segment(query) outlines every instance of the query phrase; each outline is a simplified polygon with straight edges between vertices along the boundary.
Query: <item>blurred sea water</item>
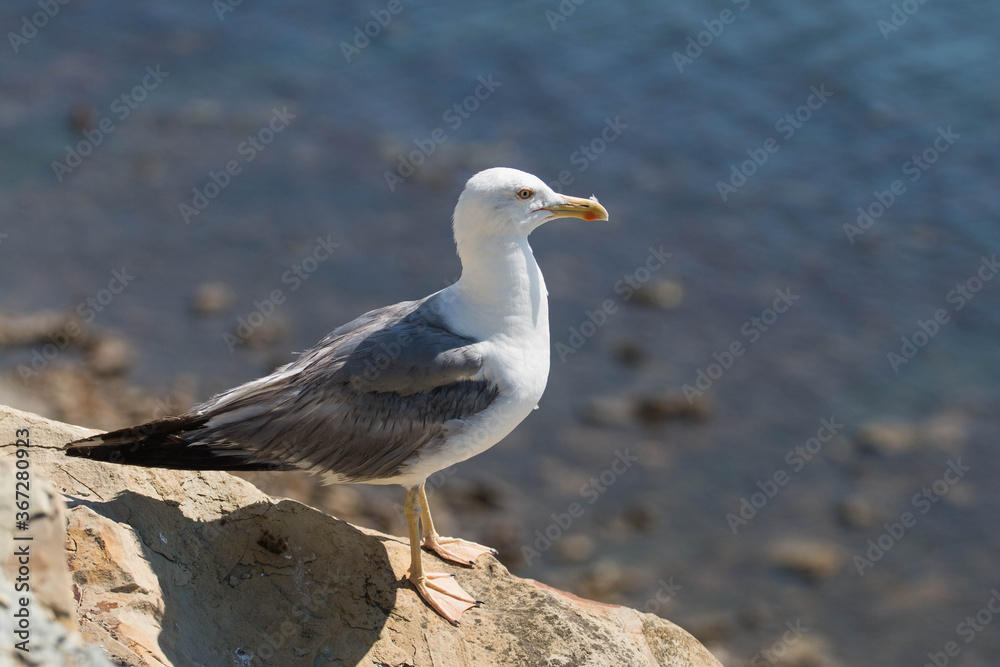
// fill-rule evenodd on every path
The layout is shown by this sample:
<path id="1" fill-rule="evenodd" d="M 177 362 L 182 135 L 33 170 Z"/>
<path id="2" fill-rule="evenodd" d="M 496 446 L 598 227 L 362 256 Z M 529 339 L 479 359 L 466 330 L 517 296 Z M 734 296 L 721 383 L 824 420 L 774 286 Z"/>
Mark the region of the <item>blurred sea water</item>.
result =
<path id="1" fill-rule="evenodd" d="M 1000 281 L 983 280 L 999 247 L 1000 6 L 979 2 L 759 2 L 421 4 L 406 1 L 361 49 L 355 39 L 387 4 L 241 3 L 220 15 L 212 2 L 68 3 L 15 52 L 9 36 L 0 54 L 0 259 L 0 313 L 74 309 L 123 269 L 136 279 L 93 318 L 96 326 L 122 330 L 139 352 L 132 379 L 156 392 L 184 372 L 200 377 L 202 397 L 260 375 L 365 310 L 439 290 L 461 273 L 451 238 L 450 215 L 465 179 L 484 167 L 504 165 L 525 169 L 577 196 L 597 195 L 611 213 L 611 224 L 555 221 L 531 237 L 549 287 L 554 350 L 610 298 L 617 306 L 590 338 L 554 361 L 542 407 L 503 443 L 460 467 L 456 476 L 493 480 L 515 495 L 525 546 L 572 502 L 583 500 L 588 511 L 565 533 L 594 536 L 594 554 L 571 565 L 546 551 L 516 572 L 569 587 L 597 564 L 620 573 L 619 600 L 642 608 L 668 577 L 681 586 L 661 613 L 712 642 L 714 627 L 730 664 L 747 664 L 798 618 L 812 629 L 805 637 L 842 664 L 916 665 L 957 637 L 956 625 L 982 608 L 998 581 L 996 406 L 1000 397 Z M 727 367 L 703 393 L 712 405 L 707 421 L 594 425 L 584 420 L 595 399 L 651 395 L 695 385 L 714 362 Z M 277 346 L 229 350 L 223 338 L 278 288 L 286 298 L 275 308 L 290 332 Z M 672 309 L 644 307 L 615 288 L 660 247 L 672 256 L 651 278 L 682 285 L 684 299 Z M 872 421 L 908 424 L 923 434 L 918 445 L 889 455 L 866 451 L 857 433 Z M 66 119 L 80 107 L 114 127 L 69 173 L 52 168 L 86 137 Z M 220 318 L 195 318 L 188 305 L 196 286 L 215 280 L 232 286 L 238 305 Z M 907 510 L 917 523 L 862 575 L 856 561 Z M 987 628 L 962 646 L 961 665 L 994 665 L 1000 648 L 996 629 Z M 788 480 L 735 535 L 728 518 L 780 471 Z M 915 498 L 958 458 L 970 470 L 923 514 Z M 807 578 L 786 551 L 804 543 L 832 555 L 832 572 Z M 589 502 L 590 485 L 626 449 L 639 459 Z M 18 31 L 39 6 L 19 0 L 0 7 L 4 35 Z M 844 426 L 809 459 L 793 453 L 821 430 L 824 419 Z M 320 238 L 337 244 L 328 259 L 288 280 L 286 272 L 312 255 Z M 875 509 L 876 520 L 847 526 L 840 516 L 859 497 Z M 644 351 L 641 365 L 622 364 L 617 353 L 624 344 Z M 797 298 L 768 324 L 777 289 Z M 261 132 L 278 112 L 288 121 L 265 144 Z M 181 204 L 194 206 L 197 189 L 208 204 L 186 220 Z M 456 514 L 453 532 L 472 531 L 474 520 Z M 5 365 L 22 363 L 29 351 L 5 351 Z M 152 89 L 147 66 L 167 73 Z M 415 150 L 423 163 L 402 178 Z M 934 335 L 919 336 L 942 309 Z M 621 528 L 639 513 L 643 530 Z"/>

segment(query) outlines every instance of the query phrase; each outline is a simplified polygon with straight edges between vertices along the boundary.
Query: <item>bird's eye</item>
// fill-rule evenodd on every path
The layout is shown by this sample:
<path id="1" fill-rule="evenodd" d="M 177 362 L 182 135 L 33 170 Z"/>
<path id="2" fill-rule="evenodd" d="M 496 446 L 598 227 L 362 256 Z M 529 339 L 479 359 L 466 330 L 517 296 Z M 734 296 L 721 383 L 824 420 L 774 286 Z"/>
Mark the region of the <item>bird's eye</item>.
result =
<path id="1" fill-rule="evenodd" d="M 533 196 L 533 190 L 526 188 L 522 188 L 524 189 L 519 190 L 517 194 L 518 197 L 523 200 L 527 200 Z"/>

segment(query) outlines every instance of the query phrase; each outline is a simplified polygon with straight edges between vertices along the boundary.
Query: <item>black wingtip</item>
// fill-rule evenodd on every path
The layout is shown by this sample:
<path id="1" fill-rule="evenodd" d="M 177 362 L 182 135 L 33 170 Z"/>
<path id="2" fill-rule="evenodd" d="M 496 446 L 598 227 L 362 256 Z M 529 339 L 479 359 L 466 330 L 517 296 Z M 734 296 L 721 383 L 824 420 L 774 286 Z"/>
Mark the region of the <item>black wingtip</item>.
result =
<path id="1" fill-rule="evenodd" d="M 261 471 L 294 469 L 291 464 L 260 459 L 241 449 L 198 442 L 198 435 L 191 433 L 205 426 L 210 417 L 202 415 L 183 415 L 153 421 L 145 424 L 84 438 L 64 445 L 63 451 L 68 456 L 103 462 L 144 467 L 182 470 Z"/>
<path id="2" fill-rule="evenodd" d="M 184 415 L 179 417 L 169 417 L 122 429 L 80 439 L 64 445 L 63 450 L 66 456 L 91 459 L 97 461 L 148 467 L 189 467 L 192 457 L 186 454 L 189 449 L 184 439 L 185 434 L 204 425 L 206 418 L 198 415 Z"/>

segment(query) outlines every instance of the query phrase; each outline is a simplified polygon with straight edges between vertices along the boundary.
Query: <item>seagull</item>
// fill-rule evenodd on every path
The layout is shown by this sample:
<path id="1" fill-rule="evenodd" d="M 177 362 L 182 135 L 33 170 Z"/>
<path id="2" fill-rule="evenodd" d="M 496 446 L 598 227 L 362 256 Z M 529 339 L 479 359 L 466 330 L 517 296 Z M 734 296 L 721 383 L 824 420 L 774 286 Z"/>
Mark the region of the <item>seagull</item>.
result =
<path id="1" fill-rule="evenodd" d="M 472 176 L 461 193 L 453 215 L 453 233 L 463 270 L 459 281 L 429 296 L 373 310 L 340 327 L 292 362 L 263 377 L 226 391 L 180 415 L 75 441 L 65 446 L 66 455 L 113 463 L 183 470 L 304 470 L 323 475 L 326 483 L 399 484 L 408 490 L 404 507 L 412 555 L 408 579 L 425 602 L 454 626 L 466 610 L 480 605 L 448 574 L 424 571 L 421 546 L 449 562 L 467 566 L 494 549 L 461 539 L 441 537 L 434 527 L 424 486 L 428 476 L 487 450 L 506 436 L 536 407 L 547 383 L 550 361 L 547 290 L 527 238 L 541 224 L 559 218 L 608 221 L 608 211 L 596 200 L 559 195 L 534 175 L 510 168 L 491 168 Z"/>

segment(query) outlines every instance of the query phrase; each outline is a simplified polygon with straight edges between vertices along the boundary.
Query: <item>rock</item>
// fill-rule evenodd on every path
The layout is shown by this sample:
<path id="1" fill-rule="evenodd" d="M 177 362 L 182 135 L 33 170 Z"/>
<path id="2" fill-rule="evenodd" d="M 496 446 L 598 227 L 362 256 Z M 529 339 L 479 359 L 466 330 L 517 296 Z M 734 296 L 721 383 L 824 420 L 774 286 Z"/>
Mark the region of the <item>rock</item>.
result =
<path id="1" fill-rule="evenodd" d="M 40 605 L 34 602 L 29 606 L 30 628 L 29 652 L 25 653 L 15 646 L 22 640 L 15 634 L 14 615 L 22 609 L 16 604 L 23 593 L 16 591 L 14 582 L 6 572 L 0 571 L 0 633 L 6 639 L 0 646 L 0 664 L 12 667 L 46 667 L 58 665 L 69 667 L 113 667 L 99 647 L 85 645 L 79 632 L 69 631 L 58 622 Z M 0 533 L 6 531 L 6 527 L 0 527 Z"/>
<path id="2" fill-rule="evenodd" d="M 683 302 L 684 294 L 683 287 L 675 281 L 663 280 L 657 280 L 642 285 L 635 293 L 633 297 L 634 302 L 641 305 L 665 309 L 672 309 L 677 307 Z"/>
<path id="3" fill-rule="evenodd" d="M 81 321 L 72 314 L 50 311 L 43 311 L 31 314 L 0 316 L 0 347 L 9 347 L 29 345 L 37 345 L 40 353 L 51 355 L 43 346 L 50 345 L 57 350 L 66 346 L 85 346 L 91 341 L 91 334 L 88 328 L 84 327 Z"/>
<path id="4" fill-rule="evenodd" d="M 710 400 L 696 397 L 691 402 L 681 394 L 672 392 L 635 397 L 613 396 L 597 397 L 590 400 L 581 416 L 584 423 L 596 426 L 612 428 L 631 428 L 639 422 L 651 425 L 670 420 L 683 420 L 702 421 L 707 418 L 711 408 Z"/>
<path id="5" fill-rule="evenodd" d="M 650 531 L 654 526 L 658 517 L 659 509 L 657 505 L 649 502 L 633 502 L 626 506 L 622 514 L 622 517 L 629 527 L 633 530 L 644 533 Z"/>
<path id="6" fill-rule="evenodd" d="M 220 282 L 210 282 L 199 285 L 195 290 L 191 300 L 191 308 L 197 315 L 208 316 L 218 314 L 231 308 L 235 302 L 236 296 L 232 290 L 227 284 Z"/>
<path id="7" fill-rule="evenodd" d="M 89 351 L 89 364 L 94 373 L 103 376 L 115 376 L 125 374 L 131 367 L 134 357 L 134 352 L 130 343 L 124 338 L 112 336 L 104 336 L 99 339 Z"/>
<path id="8" fill-rule="evenodd" d="M 24 531 L 16 529 L 16 509 L 13 502 L 0 503 L 0 576 L 0 633 L 5 639 L 0 645 L 0 665 L 74 665 L 96 667 L 112 667 L 99 648 L 85 646 L 83 638 L 77 630 L 72 584 L 64 553 L 65 527 L 65 508 L 52 484 L 40 478 L 33 478 L 29 481 L 29 528 Z M 10 452 L 4 450 L 4 460 L 0 461 L 0 487 L 13 496 L 16 484 L 13 447 Z M 17 615 L 22 613 L 21 599 L 27 599 L 27 630 L 22 629 Z M 27 549 L 27 562 L 23 564 L 17 552 Z M 23 652 L 15 645 L 27 639 Z M 16 635 L 15 631 L 28 633 L 26 637 Z"/>
<path id="9" fill-rule="evenodd" d="M 69 575 L 62 552 L 65 521 L 64 508 L 53 485 L 45 480 L 31 481 L 31 458 L 23 468 L 14 469 L 15 458 L 0 463 L 0 488 L 8 490 L 14 502 L 15 482 L 21 481 L 28 490 L 25 496 L 17 496 L 17 502 L 28 502 L 26 519 L 29 530 L 15 530 L 15 521 L 24 519 L 13 502 L 4 502 L 0 511 L 3 532 L 0 538 L 0 551 L 3 555 L 2 568 L 13 581 L 16 577 L 21 564 L 14 551 L 26 546 L 29 552 L 30 590 L 36 601 L 51 612 L 52 617 L 70 629 L 74 627 L 74 605 L 70 587 Z"/>
<path id="10" fill-rule="evenodd" d="M 634 412 L 632 403 L 629 399 L 620 397 L 597 397 L 590 400 L 581 416 L 584 423 L 595 426 L 611 428 L 628 428 L 634 425 Z"/>
<path id="11" fill-rule="evenodd" d="M 830 652 L 826 642 L 820 638 L 806 636 L 800 638 L 795 642 L 782 646 L 780 658 L 775 652 L 771 654 L 777 659 L 772 664 L 776 667 L 840 667 L 838 662 L 829 655 Z"/>
<path id="12" fill-rule="evenodd" d="M 591 535 L 584 533 L 575 533 L 564 537 L 555 543 L 555 552 L 560 561 L 564 563 L 581 563 L 590 560 L 596 549 L 596 541 Z"/>
<path id="13" fill-rule="evenodd" d="M 542 664 L 720 666 L 717 660 L 687 632 L 658 617 L 623 607 L 592 602 L 510 574 L 495 558 L 481 557 L 473 569 L 451 566 L 425 553 L 434 570 L 451 572 L 484 606 L 466 612 L 461 627 L 453 628 L 426 606 L 405 580 L 409 551 L 407 540 L 347 524 L 295 501 L 270 498 L 245 481 L 226 473 L 173 471 L 109 465 L 64 457 L 61 444 L 93 432 L 0 406 L 0 461 L 14 461 L 14 429 L 30 429 L 32 488 L 45 489 L 45 478 L 66 494 L 67 540 L 38 539 L 39 581 L 47 576 L 46 603 L 54 609 L 65 607 L 70 590 L 84 640 L 100 646 L 116 663 L 141 666 L 170 664 L 355 665 L 479 665 Z M 60 499 L 49 491 L 49 511 L 36 494 L 33 502 L 57 527 Z M 71 578 L 42 572 L 42 551 L 53 571 L 65 552 Z M 45 532 L 39 517 L 29 530 Z M 0 583 L 0 607 L 9 599 Z M 68 659 L 54 659 L 45 664 L 74 664 Z M 49 641 L 50 635 L 38 631 L 36 641 Z M 53 620 L 66 636 L 76 636 Z M 69 648 L 71 640 L 51 645 Z"/>
<path id="14" fill-rule="evenodd" d="M 898 420 L 871 421 L 862 425 L 857 432 L 857 439 L 861 448 L 884 456 L 892 456 L 919 448 L 923 449 L 940 450 L 956 455 L 960 454 L 968 439 L 969 418 L 962 410 L 950 409 L 915 423 Z"/>
<path id="15" fill-rule="evenodd" d="M 617 360 L 624 365 L 629 367 L 636 368 L 640 367 L 646 363 L 649 357 L 648 352 L 637 342 L 630 340 L 621 340 L 614 345 L 614 355 Z"/>
<path id="16" fill-rule="evenodd" d="M 651 424 L 669 420 L 685 420 L 702 421 L 707 419 L 711 407 L 709 401 L 702 397 L 695 397 L 690 401 L 681 393 L 665 393 L 664 394 L 645 396 L 638 398 L 635 403 L 635 412 L 637 417 L 644 422 Z"/>
<path id="17" fill-rule="evenodd" d="M 669 470 L 676 452 L 670 447 L 668 441 L 647 439 L 635 442 L 634 447 L 644 469 L 650 471 L 663 472 Z"/>
<path id="18" fill-rule="evenodd" d="M 858 432 L 858 438 L 862 447 L 886 456 L 894 455 L 910 449 L 917 445 L 919 440 L 919 431 L 914 425 L 902 422 L 886 422 L 870 422 L 861 426 Z"/>
<path id="19" fill-rule="evenodd" d="M 843 525 L 850 527 L 865 527 L 873 525 L 878 522 L 879 516 L 879 512 L 873 503 L 865 497 L 858 495 L 854 495 L 847 498 L 838 505 L 837 512 L 837 517 Z"/>
<path id="20" fill-rule="evenodd" d="M 778 542 L 768 550 L 768 559 L 774 566 L 797 574 L 811 581 L 827 580 L 839 572 L 843 563 L 843 554 L 837 545 L 822 540 L 804 539 L 797 538 Z"/>
<path id="21" fill-rule="evenodd" d="M 67 121 L 69 127 L 77 132 L 81 132 L 95 128 L 98 121 L 98 114 L 97 110 L 92 104 L 86 103 L 81 103 L 73 106 L 70 110 Z"/>
<path id="22" fill-rule="evenodd" d="M 925 421 L 922 429 L 924 438 L 928 443 L 952 453 L 959 453 L 968 439 L 969 419 L 965 414 L 955 411 L 947 411 L 934 416 Z"/>

